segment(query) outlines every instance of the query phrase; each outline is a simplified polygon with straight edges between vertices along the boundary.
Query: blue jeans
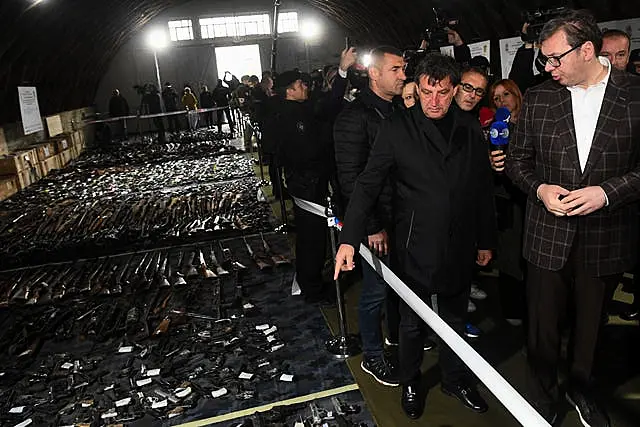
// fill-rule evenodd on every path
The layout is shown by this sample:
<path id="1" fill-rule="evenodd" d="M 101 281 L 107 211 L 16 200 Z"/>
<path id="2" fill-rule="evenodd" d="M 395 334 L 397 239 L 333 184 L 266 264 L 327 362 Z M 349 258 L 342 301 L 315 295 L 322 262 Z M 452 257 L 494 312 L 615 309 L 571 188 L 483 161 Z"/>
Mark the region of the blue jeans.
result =
<path id="1" fill-rule="evenodd" d="M 361 258 L 362 265 L 363 285 L 358 307 L 359 327 L 363 348 L 364 356 L 368 358 L 382 357 L 384 348 L 382 334 L 382 314 L 386 303 L 386 321 L 390 339 L 397 344 L 399 318 L 398 307 L 398 299 L 395 293 L 367 262 Z M 381 260 L 387 265 L 389 257 L 385 256 Z"/>

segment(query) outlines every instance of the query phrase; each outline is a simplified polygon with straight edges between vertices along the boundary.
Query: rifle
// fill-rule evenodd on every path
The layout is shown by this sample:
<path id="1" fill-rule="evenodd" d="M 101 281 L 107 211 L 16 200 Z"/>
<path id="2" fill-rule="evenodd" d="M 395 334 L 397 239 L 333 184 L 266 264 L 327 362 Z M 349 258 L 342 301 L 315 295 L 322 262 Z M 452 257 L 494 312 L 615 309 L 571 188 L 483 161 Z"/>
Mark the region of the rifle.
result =
<path id="1" fill-rule="evenodd" d="M 220 276 L 228 275 L 230 273 L 228 271 L 221 267 L 216 258 L 213 246 L 210 246 L 210 259 L 211 257 L 213 267 L 216 269 L 216 273 L 219 277 Z"/>
<path id="2" fill-rule="evenodd" d="M 184 252 L 180 250 L 178 262 L 178 266 L 175 272 L 175 279 L 173 282 L 173 286 L 176 286 L 185 285 L 186 283 L 184 276 L 180 271 L 180 269 L 184 259 Z"/>
<path id="3" fill-rule="evenodd" d="M 265 259 L 261 257 L 256 254 L 248 243 L 245 237 L 243 235 L 243 240 L 248 251 L 250 255 L 261 271 L 272 268 L 272 265 L 265 260 Z"/>
<path id="4" fill-rule="evenodd" d="M 207 267 L 203 254 L 201 250 L 198 250 L 198 254 L 200 263 L 200 271 L 203 277 L 206 278 L 216 278 L 217 276 L 216 274 Z"/>
<path id="5" fill-rule="evenodd" d="M 158 287 L 162 288 L 171 286 L 166 277 L 170 277 L 171 272 L 170 267 L 168 260 L 169 258 L 169 253 L 167 252 L 163 259 L 163 260 L 156 272 L 156 276 L 158 284 Z M 167 267 L 170 270 L 167 274 Z"/>
<path id="6" fill-rule="evenodd" d="M 188 277 L 193 277 L 198 275 L 197 269 L 195 268 L 194 263 L 196 255 L 196 252 L 192 252 L 189 256 L 190 261 L 182 267 L 182 271 L 185 277 L 190 278 Z"/>
<path id="7" fill-rule="evenodd" d="M 286 264 L 290 264 L 291 262 L 289 259 L 282 255 L 276 254 L 273 252 L 265 239 L 262 231 L 260 234 L 264 249 L 267 256 L 269 256 L 276 266 L 284 265 Z"/>
<path id="8" fill-rule="evenodd" d="M 229 248 L 223 247 L 222 242 L 218 241 L 219 245 L 222 252 L 224 261 L 223 260 L 223 265 L 227 266 L 227 268 L 232 269 L 236 271 L 246 270 L 247 267 L 242 264 L 235 259 L 232 252 Z"/>

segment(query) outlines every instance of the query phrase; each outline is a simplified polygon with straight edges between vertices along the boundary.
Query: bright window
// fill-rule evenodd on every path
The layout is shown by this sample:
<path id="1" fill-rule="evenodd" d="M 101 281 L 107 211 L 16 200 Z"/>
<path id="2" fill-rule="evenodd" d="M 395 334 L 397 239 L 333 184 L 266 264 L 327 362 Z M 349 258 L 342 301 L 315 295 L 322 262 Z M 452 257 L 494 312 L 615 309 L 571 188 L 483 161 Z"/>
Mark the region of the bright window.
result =
<path id="1" fill-rule="evenodd" d="M 235 37 L 259 35 L 267 35 L 271 34 L 270 15 L 266 13 L 257 15 L 245 15 L 221 17 L 199 19 L 201 31 L 201 35 L 203 39 L 208 39 L 228 37 Z M 279 33 L 294 32 L 298 32 L 298 17 L 297 12 L 285 12 L 279 14 Z"/>
<path id="2" fill-rule="evenodd" d="M 171 41 L 193 40 L 194 38 L 192 24 L 192 20 L 179 20 L 175 21 L 169 21 L 168 24 L 169 30 Z"/>
<path id="3" fill-rule="evenodd" d="M 278 33 L 294 32 L 298 32 L 298 16 L 297 12 L 285 12 L 279 14 L 278 25 Z"/>

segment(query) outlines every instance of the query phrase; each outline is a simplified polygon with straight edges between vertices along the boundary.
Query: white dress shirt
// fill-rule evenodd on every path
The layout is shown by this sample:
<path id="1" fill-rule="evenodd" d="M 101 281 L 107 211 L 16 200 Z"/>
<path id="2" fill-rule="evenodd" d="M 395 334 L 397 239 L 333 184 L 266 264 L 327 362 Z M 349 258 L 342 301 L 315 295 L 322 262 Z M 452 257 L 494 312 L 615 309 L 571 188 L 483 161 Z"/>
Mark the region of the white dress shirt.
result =
<path id="1" fill-rule="evenodd" d="M 610 77 L 611 69 L 611 65 L 608 59 L 604 57 L 598 57 L 601 64 L 607 67 L 607 72 L 604 78 L 597 83 L 586 88 L 575 86 L 567 88 L 571 93 L 573 117 L 574 123 L 578 154 L 581 170 L 584 171 L 591 148 L 606 88 Z"/>

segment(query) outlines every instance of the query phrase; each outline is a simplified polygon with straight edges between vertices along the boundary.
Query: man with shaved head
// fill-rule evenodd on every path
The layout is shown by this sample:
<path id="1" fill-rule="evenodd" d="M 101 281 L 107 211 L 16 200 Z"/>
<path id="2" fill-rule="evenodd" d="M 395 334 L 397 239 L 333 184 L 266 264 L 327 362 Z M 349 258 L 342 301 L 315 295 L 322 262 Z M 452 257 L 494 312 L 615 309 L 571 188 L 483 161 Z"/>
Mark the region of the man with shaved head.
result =
<path id="1" fill-rule="evenodd" d="M 393 47 L 384 46 L 374 49 L 371 53 L 371 62 L 368 68 L 369 85 L 360 96 L 340 113 L 334 125 L 335 152 L 338 178 L 345 206 L 349 201 L 357 178 L 364 170 L 381 122 L 395 110 L 400 108 L 400 98 L 406 77 L 404 73 L 404 62 L 401 51 Z M 371 267 L 363 263 L 363 288 L 358 307 L 360 332 L 362 339 L 364 356 L 361 365 L 362 369 L 383 385 L 395 386 L 399 384 L 395 368 L 384 354 L 384 350 L 381 326 L 382 313 L 388 294 L 391 300 L 387 305 L 387 322 L 390 343 L 398 344 L 398 325 L 397 298 L 384 282 Z M 388 260 L 391 204 L 391 187 L 387 181 L 377 201 L 376 209 L 367 219 L 366 231 L 368 246 L 386 262 Z"/>
<path id="2" fill-rule="evenodd" d="M 621 71 L 626 71 L 627 66 L 629 61 L 631 41 L 629 34 L 623 31 L 615 29 L 603 31 L 602 38 L 602 47 L 599 55 L 607 58 L 613 67 Z"/>

